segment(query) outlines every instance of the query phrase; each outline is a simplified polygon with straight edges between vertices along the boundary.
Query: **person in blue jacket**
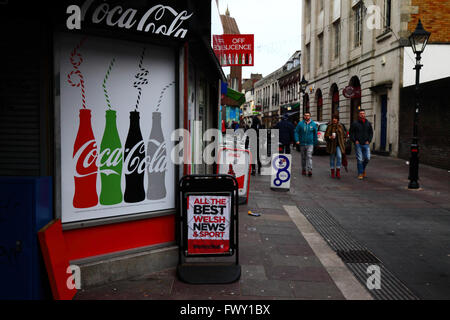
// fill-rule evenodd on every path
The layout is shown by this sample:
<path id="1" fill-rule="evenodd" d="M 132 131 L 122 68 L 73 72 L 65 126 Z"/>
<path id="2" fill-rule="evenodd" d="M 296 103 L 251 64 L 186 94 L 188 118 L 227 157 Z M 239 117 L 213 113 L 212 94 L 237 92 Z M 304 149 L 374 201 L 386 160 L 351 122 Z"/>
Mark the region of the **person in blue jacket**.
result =
<path id="1" fill-rule="evenodd" d="M 302 175 L 306 176 L 307 173 L 310 178 L 312 175 L 312 169 L 313 165 L 312 162 L 312 158 L 314 147 L 318 143 L 317 136 L 317 124 L 311 120 L 311 115 L 308 111 L 304 115 L 304 120 L 299 123 L 296 128 L 294 134 L 296 143 L 300 146 L 302 161 Z"/>

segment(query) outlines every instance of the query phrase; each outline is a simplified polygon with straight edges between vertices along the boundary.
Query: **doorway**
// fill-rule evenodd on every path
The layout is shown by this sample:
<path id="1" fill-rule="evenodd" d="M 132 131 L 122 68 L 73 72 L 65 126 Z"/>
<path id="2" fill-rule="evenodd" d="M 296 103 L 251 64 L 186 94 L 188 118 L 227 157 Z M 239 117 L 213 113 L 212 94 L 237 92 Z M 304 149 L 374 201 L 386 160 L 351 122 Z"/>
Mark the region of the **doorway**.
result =
<path id="1" fill-rule="evenodd" d="M 380 130 L 380 151 L 386 151 L 387 141 L 387 105 L 388 99 L 387 95 L 381 95 L 381 109 Z"/>
<path id="2" fill-rule="evenodd" d="M 339 113 L 339 101 L 340 99 L 339 94 L 339 90 L 336 84 L 333 84 L 331 90 L 332 103 L 331 108 L 331 117 L 334 115 Z"/>
<path id="3" fill-rule="evenodd" d="M 317 92 L 316 98 L 317 108 L 317 121 L 322 121 L 323 119 L 323 99 L 321 90 L 319 89 Z"/>
<path id="4" fill-rule="evenodd" d="M 361 97 L 360 95 L 353 98 L 351 98 L 350 107 L 350 122 L 351 124 L 357 120 L 358 118 L 358 114 L 361 109 Z M 357 76 L 355 76 L 351 78 L 350 82 L 350 86 L 351 86 L 356 89 L 360 89 L 358 90 L 360 93 L 361 85 L 359 79 Z"/>

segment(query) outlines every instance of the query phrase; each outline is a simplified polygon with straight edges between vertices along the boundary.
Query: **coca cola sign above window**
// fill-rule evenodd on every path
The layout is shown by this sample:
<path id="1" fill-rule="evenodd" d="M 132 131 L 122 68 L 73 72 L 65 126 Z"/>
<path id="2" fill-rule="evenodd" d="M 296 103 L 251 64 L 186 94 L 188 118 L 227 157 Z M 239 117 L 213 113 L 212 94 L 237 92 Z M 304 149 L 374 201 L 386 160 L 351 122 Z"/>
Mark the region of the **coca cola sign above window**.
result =
<path id="1" fill-rule="evenodd" d="M 113 27 L 118 29 L 164 36 L 176 39 L 184 39 L 188 33 L 187 23 L 194 15 L 186 10 L 173 8 L 172 6 L 161 4 L 153 4 L 150 8 L 147 4 L 144 8 L 142 2 L 132 1 L 123 1 L 130 5 L 120 5 L 97 0 L 86 0 L 80 5 L 69 5 L 66 10 L 66 25 L 68 30 L 78 29 L 82 29 L 84 23 L 97 27 Z"/>
<path id="2" fill-rule="evenodd" d="M 61 150 L 61 206 L 63 223 L 74 222 L 153 212 L 175 209 L 175 193 L 174 188 L 175 166 L 170 160 L 169 151 L 173 149 L 171 134 L 175 129 L 175 63 L 170 49 L 109 39 L 60 34 L 57 39 L 56 54 L 59 58 L 60 96 L 55 97 L 60 100 Z"/>

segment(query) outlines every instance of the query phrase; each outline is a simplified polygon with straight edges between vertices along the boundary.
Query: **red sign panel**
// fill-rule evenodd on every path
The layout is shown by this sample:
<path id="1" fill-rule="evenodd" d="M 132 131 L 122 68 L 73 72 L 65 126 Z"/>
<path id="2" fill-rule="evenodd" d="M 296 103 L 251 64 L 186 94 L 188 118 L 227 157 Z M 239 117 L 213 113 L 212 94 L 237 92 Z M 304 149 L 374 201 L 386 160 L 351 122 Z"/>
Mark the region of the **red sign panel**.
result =
<path id="1" fill-rule="evenodd" d="M 361 89 L 362 88 L 358 87 L 349 86 L 344 89 L 343 88 L 343 93 L 344 97 L 349 98 L 360 98 L 361 96 Z"/>
<path id="2" fill-rule="evenodd" d="M 187 199 L 188 242 L 188 250 L 189 254 L 221 254 L 228 253 L 230 249 L 230 241 L 231 209 L 232 203 L 231 196 L 190 195 Z"/>
<path id="3" fill-rule="evenodd" d="M 234 66 L 254 66 L 254 35 L 230 35 L 227 34 L 223 35 L 213 35 L 213 48 L 216 55 L 218 59 L 223 67 Z"/>

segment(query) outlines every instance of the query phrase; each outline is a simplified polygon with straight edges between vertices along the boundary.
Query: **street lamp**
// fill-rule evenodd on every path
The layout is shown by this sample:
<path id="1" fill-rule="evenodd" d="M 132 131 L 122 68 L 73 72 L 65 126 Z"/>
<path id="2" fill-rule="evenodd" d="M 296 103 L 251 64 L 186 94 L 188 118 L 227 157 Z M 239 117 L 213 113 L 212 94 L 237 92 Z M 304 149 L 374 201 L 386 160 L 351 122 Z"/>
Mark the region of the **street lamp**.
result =
<path id="1" fill-rule="evenodd" d="M 420 187 L 418 182 L 419 178 L 418 172 L 419 170 L 419 161 L 418 128 L 418 124 L 420 108 L 419 95 L 420 71 L 423 66 L 421 63 L 421 55 L 424 51 L 430 37 L 431 33 L 425 30 L 420 19 L 416 28 L 409 38 L 410 43 L 413 51 L 416 55 L 416 64 L 414 70 L 416 70 L 416 74 L 415 95 L 416 105 L 414 117 L 413 136 L 413 140 L 411 146 L 410 168 L 409 177 L 410 182 L 408 186 L 409 189 L 419 189 Z"/>
<path id="2" fill-rule="evenodd" d="M 305 101 L 305 95 L 308 83 L 309 82 L 305 79 L 304 74 L 300 83 L 300 89 L 303 95 L 303 103 L 305 108 L 306 108 Z M 305 110 L 304 108 L 304 113 L 305 111 L 309 112 L 309 110 Z"/>

